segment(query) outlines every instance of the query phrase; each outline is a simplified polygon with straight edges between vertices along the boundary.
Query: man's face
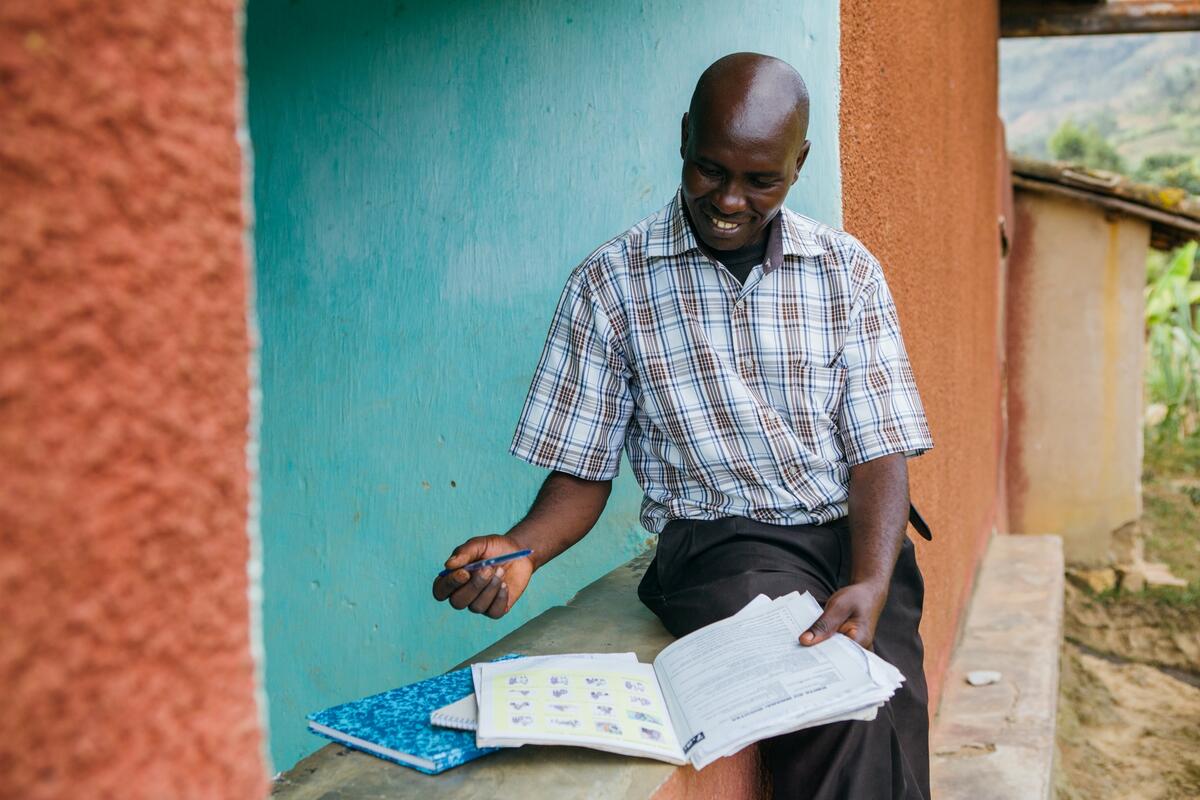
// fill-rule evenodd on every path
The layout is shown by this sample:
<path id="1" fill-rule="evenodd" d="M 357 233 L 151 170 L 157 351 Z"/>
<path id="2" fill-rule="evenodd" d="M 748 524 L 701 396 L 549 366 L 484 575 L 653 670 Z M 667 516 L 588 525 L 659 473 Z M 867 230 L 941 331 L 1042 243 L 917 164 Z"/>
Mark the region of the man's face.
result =
<path id="1" fill-rule="evenodd" d="M 736 115 L 700 122 L 692 130 L 686 113 L 682 123 L 681 154 L 683 158 L 682 193 L 695 231 L 702 243 L 712 250 L 729 251 L 758 242 L 767 235 L 768 226 L 782 205 L 807 155 L 810 143 L 805 139 L 802 143 L 791 124 L 757 124 Z"/>

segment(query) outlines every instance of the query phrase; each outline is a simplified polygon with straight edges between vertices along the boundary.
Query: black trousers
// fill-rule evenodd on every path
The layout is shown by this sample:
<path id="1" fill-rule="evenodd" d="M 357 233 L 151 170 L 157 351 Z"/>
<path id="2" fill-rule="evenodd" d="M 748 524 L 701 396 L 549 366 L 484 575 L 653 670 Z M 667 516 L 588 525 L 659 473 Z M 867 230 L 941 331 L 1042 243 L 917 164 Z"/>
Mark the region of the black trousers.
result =
<path id="1" fill-rule="evenodd" d="M 877 627 L 873 650 L 900 670 L 907 680 L 874 720 L 833 723 L 760 742 L 760 751 L 772 779 L 775 798 L 814 800 L 925 800 L 929 799 L 928 703 L 923 664 L 923 647 L 918 630 L 922 611 L 924 587 L 912 544 L 906 537 L 892 579 L 889 596 Z M 849 580 L 850 558 L 849 530 L 845 519 L 819 526 L 775 526 L 735 517 L 709 521 L 673 520 L 660 535 L 655 556 L 638 589 L 639 597 L 677 638 L 735 613 L 759 593 L 774 598 L 795 591 L 808 591 L 822 604 Z"/>

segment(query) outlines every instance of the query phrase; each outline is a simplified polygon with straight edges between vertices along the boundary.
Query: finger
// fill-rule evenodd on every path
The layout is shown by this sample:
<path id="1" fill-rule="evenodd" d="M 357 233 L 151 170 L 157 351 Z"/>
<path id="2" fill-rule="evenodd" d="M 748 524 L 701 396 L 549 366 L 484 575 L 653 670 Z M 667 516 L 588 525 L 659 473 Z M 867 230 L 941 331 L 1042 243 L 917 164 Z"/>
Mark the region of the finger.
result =
<path id="1" fill-rule="evenodd" d="M 468 605 L 471 612 L 479 614 L 485 613 L 489 609 L 499 592 L 502 585 L 503 585 L 499 575 L 494 575 L 486 588 Z"/>
<path id="2" fill-rule="evenodd" d="M 485 614 L 491 618 L 496 619 L 504 615 L 508 609 L 508 590 L 506 584 L 501 583 L 501 587 L 495 599 Z"/>
<path id="3" fill-rule="evenodd" d="M 850 620 L 842 626 L 839 631 L 856 642 L 865 649 L 871 649 L 873 644 L 873 634 L 867 625 L 861 623 L 860 621 Z"/>
<path id="4" fill-rule="evenodd" d="M 814 645 L 826 640 L 846 622 L 848 615 L 838 609 L 832 602 L 826 608 L 822 614 L 800 637 L 800 643 L 807 646 Z"/>
<path id="5" fill-rule="evenodd" d="M 471 579 L 450 595 L 450 604 L 455 608 L 460 610 L 467 607 L 487 586 L 495 571 L 489 568 L 473 571 Z"/>
<path id="6" fill-rule="evenodd" d="M 433 584 L 433 593 L 436 600 L 442 601 L 448 598 L 451 594 L 470 580 L 472 574 L 465 570 L 457 570 L 449 575 L 437 577 Z"/>

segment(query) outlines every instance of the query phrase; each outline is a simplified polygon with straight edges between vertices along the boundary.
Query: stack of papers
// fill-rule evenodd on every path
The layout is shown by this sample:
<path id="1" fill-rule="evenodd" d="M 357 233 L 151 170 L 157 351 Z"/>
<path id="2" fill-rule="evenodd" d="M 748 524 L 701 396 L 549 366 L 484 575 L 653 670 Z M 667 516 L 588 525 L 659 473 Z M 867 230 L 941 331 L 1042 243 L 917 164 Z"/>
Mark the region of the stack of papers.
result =
<path id="1" fill-rule="evenodd" d="M 794 593 L 774 600 L 760 595 L 735 615 L 695 631 L 666 647 L 651 665 L 637 662 L 635 654 L 578 654 L 535 657 L 472 665 L 475 710 L 467 699 L 454 704 L 454 720 L 469 723 L 476 714 L 477 747 L 513 747 L 528 744 L 568 744 L 703 767 L 754 742 L 793 731 L 838 721 L 872 719 L 905 680 L 895 667 L 841 634 L 812 647 L 799 645 L 799 636 L 820 616 L 821 608 L 809 594 Z"/>

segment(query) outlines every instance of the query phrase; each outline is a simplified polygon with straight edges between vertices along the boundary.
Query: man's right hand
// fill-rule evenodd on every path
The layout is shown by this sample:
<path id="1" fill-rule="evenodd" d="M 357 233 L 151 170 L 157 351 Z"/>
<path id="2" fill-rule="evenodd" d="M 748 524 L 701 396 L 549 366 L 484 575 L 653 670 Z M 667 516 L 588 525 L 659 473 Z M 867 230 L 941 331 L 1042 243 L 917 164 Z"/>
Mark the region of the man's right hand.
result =
<path id="1" fill-rule="evenodd" d="M 497 566 L 471 571 L 459 569 L 433 582 L 433 595 L 437 601 L 449 600 L 453 608 L 466 609 L 495 618 L 503 616 L 519 598 L 527 586 L 534 570 L 534 563 L 530 557 L 516 559 Z M 518 541 L 508 536 L 491 535 L 472 538 L 461 544 L 445 562 L 445 568 L 454 569 L 479 560 L 496 557 L 524 549 Z"/>

